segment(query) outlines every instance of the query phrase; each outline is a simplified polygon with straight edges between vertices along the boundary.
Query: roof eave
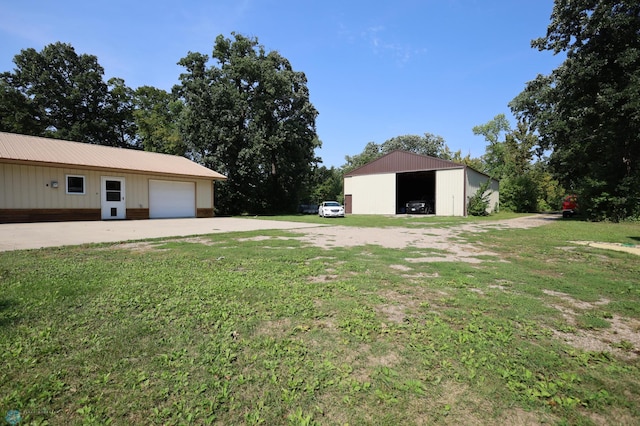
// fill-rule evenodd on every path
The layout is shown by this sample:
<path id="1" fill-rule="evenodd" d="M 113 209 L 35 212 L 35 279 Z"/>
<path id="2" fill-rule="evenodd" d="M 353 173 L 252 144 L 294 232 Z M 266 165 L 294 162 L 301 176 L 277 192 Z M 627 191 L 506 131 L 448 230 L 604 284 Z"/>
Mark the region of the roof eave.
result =
<path id="1" fill-rule="evenodd" d="M 54 162 L 49 162 L 30 160 L 13 159 L 0 157 L 0 163 L 4 163 L 36 166 L 62 168 L 63 167 L 84 170 L 109 171 L 115 171 L 131 173 L 133 174 L 156 175 L 171 177 L 187 177 L 200 179 L 223 180 L 228 180 L 226 176 L 219 174 L 219 176 L 202 175 L 194 174 L 174 173 L 159 171 L 152 171 L 129 168 L 107 167 L 81 164 Z"/>

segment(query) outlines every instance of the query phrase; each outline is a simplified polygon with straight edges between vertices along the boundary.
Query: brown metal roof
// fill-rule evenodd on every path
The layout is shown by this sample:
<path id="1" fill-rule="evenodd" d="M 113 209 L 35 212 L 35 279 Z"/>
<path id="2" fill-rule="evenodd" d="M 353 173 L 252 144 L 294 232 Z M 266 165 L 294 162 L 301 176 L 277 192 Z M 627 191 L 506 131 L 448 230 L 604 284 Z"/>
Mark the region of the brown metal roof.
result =
<path id="1" fill-rule="evenodd" d="M 186 176 L 219 180 L 227 179 L 225 176 L 183 157 L 172 155 L 83 143 L 0 132 L 0 162 L 6 162 L 55 166 L 64 166 L 88 169 L 104 169 L 177 176 Z"/>
<path id="2" fill-rule="evenodd" d="M 407 151 L 395 150 L 346 174 L 345 176 L 351 176 L 375 174 L 422 171 L 440 170 L 445 169 L 460 169 L 465 167 L 464 165 L 434 157 L 412 153 Z"/>

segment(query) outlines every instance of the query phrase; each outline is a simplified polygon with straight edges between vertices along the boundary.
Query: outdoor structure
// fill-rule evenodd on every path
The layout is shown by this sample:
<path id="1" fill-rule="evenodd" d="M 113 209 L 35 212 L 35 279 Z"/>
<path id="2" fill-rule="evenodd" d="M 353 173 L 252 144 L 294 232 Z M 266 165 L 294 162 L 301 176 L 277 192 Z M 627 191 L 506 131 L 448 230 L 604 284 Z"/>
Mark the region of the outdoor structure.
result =
<path id="1" fill-rule="evenodd" d="M 223 175 L 182 157 L 171 155 L 0 132 L 0 223 L 19 222 L 161 218 L 196 217 L 212 217 L 214 213 L 214 181 L 227 179 Z"/>
<path id="2" fill-rule="evenodd" d="M 345 210 L 347 214 L 396 214 L 405 213 L 406 202 L 417 200 L 424 200 L 429 203 L 433 214 L 440 216 L 467 216 L 468 199 L 477 192 L 481 184 L 491 180 L 489 188 L 490 192 L 489 213 L 498 206 L 499 194 L 499 182 L 464 165 L 441 159 L 397 150 L 383 156 L 346 174 L 344 178 Z"/>

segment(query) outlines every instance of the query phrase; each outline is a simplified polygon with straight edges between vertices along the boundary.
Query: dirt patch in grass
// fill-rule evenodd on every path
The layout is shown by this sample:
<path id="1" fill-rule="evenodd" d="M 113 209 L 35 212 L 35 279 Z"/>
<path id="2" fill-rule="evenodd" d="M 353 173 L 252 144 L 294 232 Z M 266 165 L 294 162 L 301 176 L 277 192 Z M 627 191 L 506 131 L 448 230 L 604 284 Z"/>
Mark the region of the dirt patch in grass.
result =
<path id="1" fill-rule="evenodd" d="M 276 237 L 268 236 L 253 236 L 255 237 L 242 238 L 238 238 L 237 241 L 243 242 L 252 241 L 256 241 L 256 242 L 268 240 L 277 240 L 288 241 L 296 238 L 291 237 L 284 237 L 280 236 Z"/>
<path id="2" fill-rule="evenodd" d="M 454 262 L 479 263 L 484 261 L 484 257 L 498 257 L 498 255 L 485 247 L 468 243 L 461 235 L 465 233 L 472 233 L 485 232 L 491 229 L 524 229 L 544 225 L 558 218 L 558 215 L 536 215 L 497 222 L 489 221 L 444 228 L 414 229 L 395 227 L 377 229 L 342 226 L 310 228 L 293 230 L 293 232 L 302 234 L 301 240 L 318 247 L 329 249 L 336 247 L 350 247 L 372 245 L 377 245 L 387 248 L 404 249 L 408 247 L 437 250 L 438 254 L 430 253 L 422 257 L 407 258 L 407 262 Z M 398 269 L 398 265 L 393 265 Z"/>
<path id="3" fill-rule="evenodd" d="M 590 419 L 597 425 L 614 425 L 618 426 L 625 425 L 637 425 L 637 418 L 635 418 L 626 413 L 622 412 L 619 410 L 615 409 L 604 414 L 596 413 L 589 413 Z"/>
<path id="4" fill-rule="evenodd" d="M 405 307 L 400 305 L 382 305 L 377 308 L 387 319 L 390 323 L 391 322 L 399 324 L 403 323 L 404 319 L 406 318 Z"/>
<path id="5" fill-rule="evenodd" d="M 170 242 L 198 244 L 209 246 L 213 246 L 220 243 L 205 237 L 196 237 L 168 239 L 161 241 L 144 241 L 120 243 L 108 246 L 104 249 L 109 250 L 114 249 L 129 250 L 135 252 L 156 252 L 169 251 L 165 248 L 159 248 L 163 245 Z"/>
<path id="6" fill-rule="evenodd" d="M 392 367 L 396 365 L 400 360 L 399 356 L 396 353 L 392 352 L 384 355 L 376 356 L 371 355 L 367 359 L 367 364 L 369 368 L 374 367 Z"/>
<path id="7" fill-rule="evenodd" d="M 410 274 L 402 274 L 401 277 L 409 279 L 413 283 L 419 282 L 424 279 L 427 278 L 438 278 L 440 275 L 436 272 L 429 274 L 430 273 L 426 273 L 418 272 L 420 273 Z"/>
<path id="8" fill-rule="evenodd" d="M 595 352 L 610 352 L 625 359 L 636 359 L 640 354 L 640 321 L 615 315 L 607 315 L 604 319 L 611 325 L 607 329 L 577 329 L 574 333 L 557 330 L 553 330 L 554 335 L 568 344 L 579 349 Z M 611 301 L 603 298 L 595 302 L 579 301 L 564 293 L 547 290 L 543 290 L 544 293 L 558 299 L 562 303 L 554 303 L 550 305 L 562 313 L 563 318 L 572 327 L 578 325 L 577 317 L 581 314 L 594 312 L 594 316 Z"/>
<path id="9" fill-rule="evenodd" d="M 338 275 L 334 275 L 332 274 L 330 275 L 321 275 L 313 276 L 308 278 L 308 281 L 312 283 L 319 283 L 335 281 L 338 277 Z"/>
<path id="10" fill-rule="evenodd" d="M 217 241 L 211 240 L 210 238 L 200 237 L 189 237 L 187 238 L 181 238 L 173 240 L 170 241 L 175 242 L 183 242 L 195 244 L 200 244 L 208 246 L 212 246 L 220 243 Z"/>
<path id="11" fill-rule="evenodd" d="M 441 390 L 436 398 L 425 400 L 417 400 L 409 405 L 409 410 L 416 415 L 414 425 L 430 425 L 434 424 L 451 425 L 483 425 L 492 424 L 508 426 L 535 426 L 545 424 L 553 424 L 558 421 L 551 414 L 528 411 L 518 407 L 503 410 L 492 403 L 478 397 L 472 388 L 466 384 L 451 381 L 440 383 Z"/>
<path id="12" fill-rule="evenodd" d="M 640 245 L 613 243 L 596 242 L 588 241 L 570 241 L 570 243 L 592 247 L 600 249 L 619 251 L 629 253 L 640 256 Z"/>
<path id="13" fill-rule="evenodd" d="M 158 248 L 165 243 L 163 242 L 160 243 L 156 242 L 132 242 L 128 243 L 121 243 L 109 246 L 98 250 L 114 250 L 112 249 L 121 250 L 129 250 L 134 252 L 138 252 L 142 253 L 147 252 L 159 252 L 166 251 L 169 249 Z"/>
<path id="14" fill-rule="evenodd" d="M 535 426 L 543 424 L 553 424 L 558 421 L 548 414 L 542 415 L 542 419 L 540 415 L 541 414 L 527 411 L 521 408 L 513 408 L 503 413 L 494 423 L 506 426 Z M 604 424 L 603 422 L 598 424 Z"/>
<path id="15" fill-rule="evenodd" d="M 264 321 L 255 331 L 255 335 L 263 335 L 272 337 L 277 336 L 282 337 L 286 335 L 291 331 L 292 327 L 291 320 L 287 318 L 283 319 L 270 321 Z"/>
<path id="16" fill-rule="evenodd" d="M 390 265 L 389 267 L 396 270 L 404 271 L 408 271 L 412 270 L 412 268 L 405 265 Z"/>
<path id="17" fill-rule="evenodd" d="M 391 290 L 385 290 L 378 293 L 381 297 L 385 299 L 388 303 L 380 306 L 398 305 L 407 308 L 414 308 L 417 304 L 417 300 L 424 291 L 418 289 L 409 293 L 402 293 Z"/>

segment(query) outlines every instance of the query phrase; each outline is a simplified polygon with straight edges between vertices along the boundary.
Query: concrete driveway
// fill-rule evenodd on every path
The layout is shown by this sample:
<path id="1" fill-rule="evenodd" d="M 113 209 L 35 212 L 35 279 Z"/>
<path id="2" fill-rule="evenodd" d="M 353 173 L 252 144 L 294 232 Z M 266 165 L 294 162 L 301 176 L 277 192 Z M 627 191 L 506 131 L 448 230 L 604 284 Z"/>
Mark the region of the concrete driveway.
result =
<path id="1" fill-rule="evenodd" d="M 292 222 L 252 219 L 219 217 L 221 218 L 174 219 L 64 222 L 4 224 L 0 224 L 0 251 L 6 251 L 93 243 L 116 242 L 154 238 L 207 234 L 229 232 L 277 229 L 296 229 L 317 227 L 323 225 Z"/>

